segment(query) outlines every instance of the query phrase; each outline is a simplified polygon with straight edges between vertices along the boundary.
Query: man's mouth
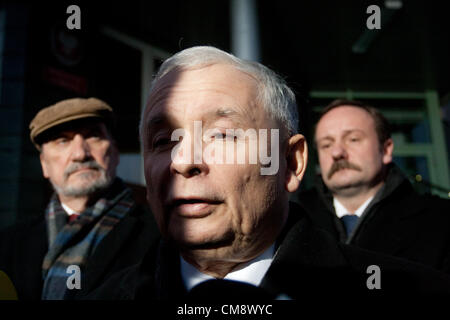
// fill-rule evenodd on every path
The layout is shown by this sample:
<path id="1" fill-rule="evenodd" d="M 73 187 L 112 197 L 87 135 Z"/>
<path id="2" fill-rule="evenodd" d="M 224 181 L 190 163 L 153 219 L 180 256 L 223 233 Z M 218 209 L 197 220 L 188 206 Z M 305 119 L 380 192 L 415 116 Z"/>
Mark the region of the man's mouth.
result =
<path id="1" fill-rule="evenodd" d="M 88 171 L 92 170 L 96 170 L 96 169 L 91 167 L 87 167 L 85 168 L 81 168 L 74 171 L 73 173 Z"/>
<path id="2" fill-rule="evenodd" d="M 93 171 L 97 171 L 97 169 L 96 168 L 88 167 L 84 167 L 86 168 L 81 168 L 73 171 L 68 175 L 71 175 L 81 173 L 91 172 Z"/>
<path id="3" fill-rule="evenodd" d="M 91 171 L 102 171 L 102 167 L 95 161 L 94 160 L 90 160 L 83 163 L 77 163 L 75 162 L 68 166 L 64 172 L 64 176 L 66 180 L 67 179 L 73 174 L 80 173 L 85 173 Z"/>
<path id="4" fill-rule="evenodd" d="M 184 217 L 193 218 L 202 218 L 211 214 L 214 210 L 221 202 L 216 200 L 197 198 L 177 198 L 169 202 L 169 207 L 171 212 L 179 215 Z"/>

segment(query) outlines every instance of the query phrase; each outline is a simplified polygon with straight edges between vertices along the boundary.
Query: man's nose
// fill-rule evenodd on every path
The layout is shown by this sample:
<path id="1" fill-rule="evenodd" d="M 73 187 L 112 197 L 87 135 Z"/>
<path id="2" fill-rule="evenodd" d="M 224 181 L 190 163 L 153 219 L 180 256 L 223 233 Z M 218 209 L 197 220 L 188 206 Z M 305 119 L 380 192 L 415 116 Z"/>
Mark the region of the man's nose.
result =
<path id="1" fill-rule="evenodd" d="M 76 134 L 72 140 L 71 147 L 71 160 L 74 161 L 82 161 L 88 158 L 90 158 L 91 154 L 90 153 L 90 149 L 89 145 L 86 140 L 82 135 L 78 134 Z"/>
<path id="2" fill-rule="evenodd" d="M 208 171 L 205 163 L 196 164 L 194 163 L 176 163 L 172 162 L 171 167 L 171 172 L 177 174 L 179 174 L 186 178 L 204 174 Z"/>
<path id="3" fill-rule="evenodd" d="M 334 160 L 345 159 L 346 159 L 348 155 L 346 150 L 344 146 L 342 144 L 338 143 L 337 143 L 332 146 L 331 154 Z"/>
<path id="4" fill-rule="evenodd" d="M 171 161 L 170 170 L 172 174 L 179 174 L 187 178 L 198 175 L 205 174 L 209 172 L 209 167 L 205 162 L 203 158 L 203 152 L 200 141 L 194 142 L 189 139 L 184 139 L 180 141 L 176 152 L 171 155 Z M 195 142 L 197 144 L 198 145 L 194 146 Z"/>

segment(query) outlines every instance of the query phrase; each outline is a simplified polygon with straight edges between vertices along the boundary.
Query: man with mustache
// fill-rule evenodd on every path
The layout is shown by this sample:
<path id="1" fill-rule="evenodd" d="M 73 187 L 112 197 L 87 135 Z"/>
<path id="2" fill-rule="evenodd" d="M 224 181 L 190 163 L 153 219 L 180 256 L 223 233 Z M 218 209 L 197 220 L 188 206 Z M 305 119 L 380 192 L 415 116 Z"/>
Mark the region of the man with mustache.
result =
<path id="1" fill-rule="evenodd" d="M 137 204 L 131 191 L 116 174 L 116 168 L 119 162 L 119 152 L 112 134 L 114 126 L 113 110 L 108 104 L 96 98 L 75 98 L 61 101 L 38 112 L 30 124 L 30 138 L 40 153 L 40 160 L 44 177 L 50 181 L 55 191 L 44 214 L 30 222 L 21 223 L 3 232 L 0 238 L 0 269 L 6 272 L 13 282 L 18 292 L 19 299 L 72 299 L 100 283 L 108 273 L 117 271 L 139 261 L 151 243 L 156 231 L 150 212 L 142 206 Z"/>
<path id="2" fill-rule="evenodd" d="M 165 61 L 160 68 L 151 85 L 149 97 L 141 118 L 141 133 L 148 200 L 162 236 L 161 241 L 149 251 L 141 263 L 115 275 L 89 295 L 89 299 L 147 299 L 175 300 L 192 298 L 224 300 L 275 298 L 300 298 L 306 296 L 335 295 L 345 289 L 354 294 L 369 294 L 366 270 L 369 265 L 378 265 L 383 271 L 383 289 L 388 290 L 428 291 L 409 275 L 408 267 L 395 259 L 388 259 L 336 243 L 325 231 L 313 228 L 301 208 L 289 202 L 289 194 L 297 190 L 306 168 L 307 150 L 305 138 L 298 131 L 298 113 L 294 94 L 281 78 L 272 71 L 259 63 L 243 60 L 213 47 L 193 47 L 179 52 Z M 269 139 L 260 139 L 256 145 L 261 149 L 272 150 L 271 159 L 278 159 L 277 172 L 265 175 L 261 169 L 268 163 L 249 162 L 250 145 L 254 138 L 235 133 L 241 131 L 278 132 Z M 206 150 L 235 160 L 240 155 L 246 155 L 247 162 L 205 161 Z M 199 140 L 186 138 L 188 133 L 192 138 L 200 121 L 205 135 L 201 145 Z M 449 290 L 449 279 L 444 276 L 436 285 L 445 291 Z M 434 280 L 430 278 L 422 283 L 436 288 Z M 389 272 L 403 264 L 403 271 Z M 178 134 L 181 130 L 186 132 L 182 140 Z M 183 157 L 188 152 L 190 160 Z"/>
<path id="3" fill-rule="evenodd" d="M 450 201 L 431 196 L 417 194 L 408 180 L 392 161 L 394 144 L 391 138 L 391 131 L 389 123 L 377 109 L 356 101 L 336 100 L 329 104 L 322 112 L 315 129 L 315 138 L 321 171 L 316 188 L 299 194 L 299 201 L 307 210 L 310 217 L 316 225 L 327 230 L 338 240 L 345 243 L 423 263 L 446 272 L 450 272 Z"/>

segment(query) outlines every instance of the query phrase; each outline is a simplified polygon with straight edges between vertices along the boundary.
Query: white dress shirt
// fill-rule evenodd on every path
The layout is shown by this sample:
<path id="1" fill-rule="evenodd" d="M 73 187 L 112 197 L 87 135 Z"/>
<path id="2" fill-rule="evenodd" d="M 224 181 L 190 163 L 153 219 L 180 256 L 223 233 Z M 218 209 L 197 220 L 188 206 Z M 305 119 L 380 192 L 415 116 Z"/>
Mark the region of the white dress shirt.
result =
<path id="1" fill-rule="evenodd" d="M 335 198 L 333 198 L 333 203 L 337 217 L 340 218 L 345 215 L 352 214 Z M 363 204 L 353 213 L 359 217 L 361 217 L 361 216 L 374 197 L 375 196 L 372 196 L 363 203 Z"/>
<path id="2" fill-rule="evenodd" d="M 224 278 L 226 280 L 231 280 L 245 282 L 257 286 L 260 284 L 272 261 L 275 249 L 274 244 L 267 249 L 267 250 L 257 257 L 241 266 L 240 268 L 227 274 Z M 215 278 L 209 275 L 202 273 L 193 266 L 184 260 L 180 254 L 181 268 L 181 274 L 185 288 L 189 291 L 195 286 L 205 281 L 210 280 Z"/>

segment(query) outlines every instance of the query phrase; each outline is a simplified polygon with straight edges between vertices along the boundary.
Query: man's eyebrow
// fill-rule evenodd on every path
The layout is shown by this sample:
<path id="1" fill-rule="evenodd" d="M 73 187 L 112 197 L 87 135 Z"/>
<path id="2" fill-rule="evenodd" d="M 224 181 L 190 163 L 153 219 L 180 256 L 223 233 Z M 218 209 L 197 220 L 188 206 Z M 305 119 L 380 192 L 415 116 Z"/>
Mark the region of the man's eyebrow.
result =
<path id="1" fill-rule="evenodd" d="M 346 129 L 342 135 L 344 137 L 355 132 L 363 133 L 364 135 L 364 131 L 360 129 L 348 129 L 347 131 Z M 332 136 L 328 135 L 318 138 L 316 138 L 316 142 L 322 141 L 325 140 L 335 140 Z"/>
<path id="2" fill-rule="evenodd" d="M 317 143 L 324 140 L 334 140 L 334 138 L 328 135 L 323 137 L 317 138 L 315 139 L 316 143 Z"/>
<path id="3" fill-rule="evenodd" d="M 355 133 L 355 132 L 364 134 L 364 131 L 360 129 L 354 128 L 356 129 L 351 129 L 345 130 L 343 136 L 346 136 L 350 134 Z"/>
<path id="4" fill-rule="evenodd" d="M 151 116 L 146 122 L 147 131 L 150 132 L 152 132 L 157 129 L 168 124 L 170 121 L 166 114 L 158 114 L 157 115 Z"/>
<path id="5" fill-rule="evenodd" d="M 216 116 L 221 117 L 226 117 L 235 115 L 239 114 L 234 110 L 230 109 L 219 109 L 215 111 L 216 115 Z"/>
<path id="6" fill-rule="evenodd" d="M 244 122 L 244 118 L 240 113 L 235 110 L 228 108 L 220 108 L 220 109 L 213 111 L 210 112 L 205 115 L 207 122 L 212 122 L 222 118 L 229 119 L 241 124 Z"/>
<path id="7" fill-rule="evenodd" d="M 166 125 L 170 122 L 166 115 L 160 114 L 157 115 L 151 116 L 150 118 L 145 121 L 145 125 L 144 132 L 146 136 L 150 136 L 154 134 L 157 130 Z"/>
<path id="8" fill-rule="evenodd" d="M 146 124 L 149 130 L 150 129 L 152 128 L 150 127 L 161 124 L 165 122 L 167 122 L 167 117 L 163 115 L 157 115 L 150 117 L 146 122 Z"/>

